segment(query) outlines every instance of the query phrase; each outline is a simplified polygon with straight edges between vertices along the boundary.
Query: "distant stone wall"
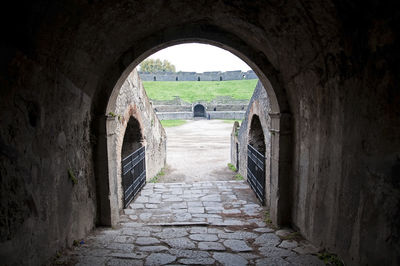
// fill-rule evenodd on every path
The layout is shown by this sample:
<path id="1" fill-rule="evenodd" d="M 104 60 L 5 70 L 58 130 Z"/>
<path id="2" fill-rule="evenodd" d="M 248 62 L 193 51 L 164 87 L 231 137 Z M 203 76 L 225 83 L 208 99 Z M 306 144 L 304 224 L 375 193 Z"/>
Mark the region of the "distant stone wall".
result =
<path id="1" fill-rule="evenodd" d="M 245 111 L 209 111 L 211 112 L 207 112 L 207 114 L 210 114 L 210 119 L 230 119 L 243 120 L 245 115 Z"/>
<path id="2" fill-rule="evenodd" d="M 245 116 L 245 112 L 243 111 L 224 111 L 216 112 L 212 111 L 208 112 L 206 111 L 205 119 L 206 118 L 208 118 L 208 114 L 210 115 L 210 119 L 230 119 L 243 120 Z M 189 120 L 194 119 L 193 114 L 193 112 L 160 112 L 156 114 L 160 120 L 177 120 L 175 119 L 184 120 Z"/>
<path id="3" fill-rule="evenodd" d="M 196 103 L 197 104 L 203 105 L 208 113 L 217 111 L 223 112 L 240 111 L 244 113 L 247 108 L 247 104 L 240 104 L 234 105 L 236 104 L 226 105 L 216 105 L 205 103 L 200 102 Z M 193 108 L 194 104 L 192 105 L 183 105 L 185 106 L 177 105 L 163 105 L 153 106 L 157 114 L 161 112 L 191 112 Z"/>
<path id="4" fill-rule="evenodd" d="M 215 105 L 231 104 L 232 105 L 243 105 L 247 107 L 249 100 L 245 99 L 234 99 L 233 97 L 229 96 L 217 96 L 217 97 L 210 101 L 211 102 L 204 101 L 200 101 L 199 103 L 210 105 L 210 106 Z M 190 106 L 193 104 L 192 103 L 185 101 L 178 96 L 174 96 L 174 99 L 168 100 L 156 100 L 152 99 L 150 100 L 153 105 L 153 106 L 164 105 L 175 105 Z"/>
<path id="5" fill-rule="evenodd" d="M 177 73 L 169 72 L 159 72 L 155 73 L 141 72 L 139 71 L 140 78 L 144 81 L 222 81 L 231 80 L 254 79 L 258 79 L 258 78 L 254 71 L 250 70 L 246 72 L 243 72 L 239 70 L 235 71 L 219 72 L 221 71 L 199 73 L 193 72 L 175 72 Z"/>
<path id="6" fill-rule="evenodd" d="M 210 119 L 238 119 L 242 120 L 243 118 L 249 102 L 248 100 L 236 100 L 229 96 L 221 96 L 216 98 L 209 102 L 205 101 L 201 101 L 194 103 L 185 102 L 177 96 L 172 100 L 167 100 L 163 101 L 157 100 L 152 101 L 152 105 L 160 120 L 183 119 L 193 119 L 193 107 L 199 104 L 204 105 L 206 114 L 205 117 L 209 117 L 207 116 L 210 115 Z"/>
<path id="7" fill-rule="evenodd" d="M 189 120 L 193 119 L 193 113 L 191 112 L 161 112 L 157 113 L 157 115 L 160 120 Z"/>
<path id="8" fill-rule="evenodd" d="M 231 163 L 234 165 L 238 165 L 239 173 L 247 180 L 247 146 L 249 142 L 249 136 L 250 126 L 253 115 L 258 115 L 260 120 L 264 136 L 265 148 L 265 153 L 266 193 L 265 197 L 267 207 L 269 204 L 269 198 L 270 160 L 271 138 L 269 129 L 270 127 L 270 105 L 268 96 L 261 82 L 258 82 L 250 102 L 239 130 L 238 135 L 231 135 Z M 239 156 L 236 155 L 237 146 L 235 145 L 238 144 L 239 152 Z"/>

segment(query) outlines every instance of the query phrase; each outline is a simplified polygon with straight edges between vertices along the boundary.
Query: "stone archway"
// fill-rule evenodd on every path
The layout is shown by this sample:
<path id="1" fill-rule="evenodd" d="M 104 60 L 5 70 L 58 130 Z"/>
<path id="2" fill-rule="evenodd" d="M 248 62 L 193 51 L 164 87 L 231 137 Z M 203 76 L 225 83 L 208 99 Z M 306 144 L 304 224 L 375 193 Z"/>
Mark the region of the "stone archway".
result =
<path id="1" fill-rule="evenodd" d="M 195 106 L 194 104 L 193 111 L 193 117 L 206 117 L 206 109 L 204 105 L 200 104 L 196 104 Z"/>
<path id="2" fill-rule="evenodd" d="M 119 89 L 124 79 L 144 58 L 157 51 L 176 44 L 195 42 L 210 44 L 228 50 L 246 62 L 255 72 L 268 94 L 270 98 L 271 111 L 270 116 L 270 130 L 274 132 L 271 138 L 271 160 L 270 164 L 271 178 L 271 187 L 275 188 L 271 190 L 270 201 L 270 212 L 273 223 L 277 225 L 290 224 L 290 199 L 291 187 L 290 174 L 292 153 L 291 138 L 291 116 L 285 91 L 281 87 L 277 73 L 269 62 L 269 60 L 253 51 L 250 44 L 246 45 L 239 39 L 228 32 L 223 31 L 214 27 L 212 33 L 197 25 L 187 24 L 181 27 L 171 28 L 165 37 L 163 31 L 157 33 L 163 36 L 164 41 L 160 43 L 158 38 L 143 39 L 144 47 L 136 47 L 132 52 L 127 52 L 119 59 L 119 64 L 114 66 L 109 69 L 107 77 L 101 84 L 100 90 L 110 95 L 110 102 L 115 97 L 117 97 Z M 122 73 L 120 66 L 126 64 L 125 62 L 130 62 Z M 107 199 L 104 199 L 102 208 L 108 208 Z M 284 134 L 280 135 L 281 128 L 284 128 Z M 100 161 L 105 159 L 98 158 Z M 109 88 L 113 88 L 111 92 Z M 108 221 L 107 217 L 103 217 Z"/>
<path id="3" fill-rule="evenodd" d="M 119 213 L 122 208 L 123 210 L 123 193 L 121 173 L 122 173 L 121 165 L 122 159 L 128 155 L 134 150 L 140 147 L 144 144 L 140 115 L 135 110 L 134 106 L 130 106 L 125 112 L 123 116 L 116 117 L 108 115 L 106 124 L 107 128 L 108 170 L 109 192 L 108 196 L 109 200 L 109 217 L 102 217 L 110 221 L 109 225 L 116 225 L 119 220 Z"/>
<path id="4" fill-rule="evenodd" d="M 98 191 L 98 203 L 102 207 L 99 212 L 99 217 L 102 224 L 107 225 L 116 225 L 119 220 L 119 213 L 124 208 L 121 172 L 121 160 L 141 146 L 146 146 L 146 176 L 153 176 L 165 165 L 166 137 L 165 132 L 160 123 L 148 99 L 138 75 L 135 69 L 127 78 L 118 90 L 116 97 L 110 97 L 107 107 L 106 116 L 105 140 L 107 159 L 102 166 L 107 168 L 107 177 L 98 181 L 98 189 L 103 189 Z"/>

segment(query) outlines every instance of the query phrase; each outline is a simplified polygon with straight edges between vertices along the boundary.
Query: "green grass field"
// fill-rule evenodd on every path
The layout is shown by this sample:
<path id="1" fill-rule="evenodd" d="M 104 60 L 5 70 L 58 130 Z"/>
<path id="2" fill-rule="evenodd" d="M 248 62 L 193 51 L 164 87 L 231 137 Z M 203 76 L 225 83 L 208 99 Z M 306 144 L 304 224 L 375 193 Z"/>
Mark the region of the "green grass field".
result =
<path id="1" fill-rule="evenodd" d="M 220 81 L 155 81 L 144 81 L 143 84 L 149 98 L 155 100 L 172 100 L 174 96 L 178 96 L 185 101 L 192 103 L 200 100 L 209 101 L 213 100 L 218 96 L 230 96 L 236 99 L 250 99 L 253 93 L 258 80 L 254 79 L 252 80 L 242 80 Z"/>
<path id="2" fill-rule="evenodd" d="M 161 123 L 163 127 L 173 127 L 182 125 L 186 123 L 186 121 L 184 120 L 162 120 Z"/>

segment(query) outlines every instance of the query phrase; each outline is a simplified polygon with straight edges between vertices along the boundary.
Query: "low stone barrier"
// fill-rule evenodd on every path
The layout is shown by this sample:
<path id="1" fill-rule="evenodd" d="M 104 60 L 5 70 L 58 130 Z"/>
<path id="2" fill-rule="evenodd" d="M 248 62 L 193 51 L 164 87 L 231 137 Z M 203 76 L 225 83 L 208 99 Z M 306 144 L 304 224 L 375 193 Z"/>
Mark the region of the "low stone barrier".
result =
<path id="1" fill-rule="evenodd" d="M 207 111 L 206 114 L 205 118 L 208 118 L 208 115 L 210 115 L 210 119 L 232 119 L 243 120 L 245 115 L 245 111 Z M 190 120 L 194 118 L 193 116 L 193 112 L 156 112 L 157 115 L 160 120 Z"/>

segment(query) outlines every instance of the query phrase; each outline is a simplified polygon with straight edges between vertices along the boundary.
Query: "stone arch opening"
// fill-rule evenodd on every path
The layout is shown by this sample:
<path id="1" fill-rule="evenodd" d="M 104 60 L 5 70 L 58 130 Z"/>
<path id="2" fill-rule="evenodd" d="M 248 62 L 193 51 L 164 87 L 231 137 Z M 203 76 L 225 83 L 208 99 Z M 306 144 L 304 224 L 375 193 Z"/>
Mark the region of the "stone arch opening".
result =
<path id="1" fill-rule="evenodd" d="M 200 104 L 198 104 L 194 106 L 193 111 L 193 117 L 205 117 L 206 115 L 206 113 L 204 105 Z"/>
<path id="2" fill-rule="evenodd" d="M 122 146 L 121 157 L 124 158 L 126 157 L 134 151 L 143 146 L 142 142 L 143 140 L 140 123 L 139 122 L 135 117 L 131 116 L 127 124 L 123 140 Z"/>
<path id="3" fill-rule="evenodd" d="M 270 213 L 273 223 L 277 225 L 290 224 L 291 203 L 290 199 L 291 195 L 290 176 L 292 158 L 291 133 L 292 127 L 291 114 L 286 93 L 280 84 L 280 78 L 278 73 L 266 57 L 249 43 L 228 32 L 215 27 L 198 27 L 200 25 L 186 24 L 178 27 L 169 28 L 167 32 L 162 31 L 154 33 L 151 38 L 140 39 L 141 46 L 135 46 L 125 52 L 117 62 L 109 67 L 109 71 L 100 85 L 100 95 L 109 95 L 110 102 L 105 109 L 106 113 L 112 106 L 112 99 L 116 98 L 123 81 L 138 64 L 151 54 L 167 47 L 178 44 L 195 42 L 213 45 L 228 50 L 246 62 L 254 71 L 270 97 L 271 110 L 270 114 L 270 129 L 273 133 L 271 139 L 271 185 Z M 116 224 L 117 220 L 106 217 L 111 205 L 107 198 L 99 199 L 99 212 L 102 218 L 100 224 Z M 108 184 L 105 182 L 99 186 L 98 191 L 109 191 Z M 100 175 L 110 170 L 103 168 L 102 172 L 100 163 L 96 172 Z M 98 162 L 108 159 L 99 155 Z M 125 65 L 126 69 L 122 72 L 121 65 Z M 102 144 L 100 143 L 97 148 L 101 150 Z M 97 108 L 102 108 L 100 103 Z M 105 179 L 100 176 L 100 180 Z"/>
<path id="4" fill-rule="evenodd" d="M 143 146 L 144 142 L 140 116 L 136 112 L 134 106 L 129 106 L 123 115 L 118 116 L 108 115 L 106 122 L 107 159 L 108 173 L 108 191 L 107 195 L 99 194 L 100 200 L 104 200 L 105 195 L 108 199 L 108 208 L 101 213 L 99 219 L 106 225 L 116 225 L 119 220 L 119 213 L 124 207 L 122 180 L 122 160 L 131 153 L 137 149 Z"/>
<path id="5" fill-rule="evenodd" d="M 258 115 L 253 115 L 250 126 L 249 133 L 248 141 L 251 146 L 252 146 L 258 151 L 265 156 L 266 147 L 265 146 L 265 139 L 262 126 L 259 118 Z"/>
<path id="6" fill-rule="evenodd" d="M 153 81 L 156 81 L 157 80 L 155 75 L 153 78 Z"/>
<path id="7" fill-rule="evenodd" d="M 198 76 L 197 81 L 200 81 L 200 77 L 199 78 Z"/>

